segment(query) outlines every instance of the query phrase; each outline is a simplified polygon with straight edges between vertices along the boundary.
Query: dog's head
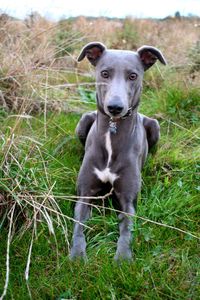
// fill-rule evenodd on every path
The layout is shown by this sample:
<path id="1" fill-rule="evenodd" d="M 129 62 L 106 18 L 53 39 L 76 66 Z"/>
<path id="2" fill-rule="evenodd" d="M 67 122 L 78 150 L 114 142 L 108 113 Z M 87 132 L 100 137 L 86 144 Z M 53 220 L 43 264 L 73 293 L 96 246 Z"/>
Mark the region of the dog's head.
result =
<path id="1" fill-rule="evenodd" d="M 95 66 L 96 72 L 97 98 L 99 106 L 108 116 L 118 118 L 125 116 L 128 112 L 130 108 L 136 107 L 139 103 L 139 100 L 142 87 L 142 83 L 144 72 L 148 69 L 158 60 L 163 64 L 166 65 L 166 61 L 161 52 L 157 48 L 150 46 L 143 46 L 136 51 L 136 52 L 124 50 L 117 50 L 107 49 L 106 46 L 99 42 L 93 42 L 88 44 L 82 49 L 77 61 L 80 61 L 86 57 L 93 66 Z"/>

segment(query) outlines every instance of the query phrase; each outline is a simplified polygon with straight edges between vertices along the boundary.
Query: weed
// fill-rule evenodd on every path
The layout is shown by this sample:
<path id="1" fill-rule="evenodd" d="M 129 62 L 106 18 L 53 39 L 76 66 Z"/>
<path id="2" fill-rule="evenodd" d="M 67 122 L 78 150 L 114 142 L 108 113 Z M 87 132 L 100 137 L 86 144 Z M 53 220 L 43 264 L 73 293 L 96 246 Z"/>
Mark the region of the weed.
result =
<path id="1" fill-rule="evenodd" d="M 87 90 L 81 87 L 79 87 L 78 90 L 80 94 L 80 96 L 83 102 L 90 103 L 96 103 L 96 93 L 95 91 Z"/>

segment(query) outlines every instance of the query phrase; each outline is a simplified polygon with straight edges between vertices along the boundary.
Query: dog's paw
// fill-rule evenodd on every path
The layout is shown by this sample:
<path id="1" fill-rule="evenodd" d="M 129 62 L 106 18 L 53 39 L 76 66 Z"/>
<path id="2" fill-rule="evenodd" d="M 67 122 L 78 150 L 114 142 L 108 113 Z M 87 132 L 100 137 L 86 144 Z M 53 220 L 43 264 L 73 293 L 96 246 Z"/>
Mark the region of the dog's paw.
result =
<path id="1" fill-rule="evenodd" d="M 79 259 L 79 258 L 85 260 L 83 261 L 87 261 L 87 256 L 85 250 L 75 247 L 71 247 L 73 248 L 71 249 L 69 257 L 71 261 L 72 260 Z"/>
<path id="2" fill-rule="evenodd" d="M 121 250 L 122 251 L 117 250 L 115 255 L 114 260 L 118 262 L 123 261 L 127 261 L 131 262 L 133 259 L 131 250 L 128 247 L 127 249 L 123 249 L 123 251 Z"/>

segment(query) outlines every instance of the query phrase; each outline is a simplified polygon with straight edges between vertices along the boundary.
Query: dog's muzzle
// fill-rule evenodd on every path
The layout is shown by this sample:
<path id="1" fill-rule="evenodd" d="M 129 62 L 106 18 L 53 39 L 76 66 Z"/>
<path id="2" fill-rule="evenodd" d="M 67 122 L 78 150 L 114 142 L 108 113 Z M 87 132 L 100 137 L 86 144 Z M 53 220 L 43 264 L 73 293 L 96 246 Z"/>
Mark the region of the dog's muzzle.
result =
<path id="1" fill-rule="evenodd" d="M 107 108 L 110 114 L 114 116 L 120 115 L 119 114 L 123 111 L 124 107 L 121 105 L 116 104 L 112 105 L 108 105 Z"/>

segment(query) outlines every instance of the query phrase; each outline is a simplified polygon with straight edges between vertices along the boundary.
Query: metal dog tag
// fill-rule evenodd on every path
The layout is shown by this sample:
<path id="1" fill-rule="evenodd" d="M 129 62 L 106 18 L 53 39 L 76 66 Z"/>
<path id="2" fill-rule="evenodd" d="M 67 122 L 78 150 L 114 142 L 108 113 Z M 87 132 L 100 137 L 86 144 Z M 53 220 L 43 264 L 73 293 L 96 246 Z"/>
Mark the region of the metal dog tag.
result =
<path id="1" fill-rule="evenodd" d="M 117 123 L 115 122 L 113 122 L 112 118 L 109 122 L 109 131 L 114 134 L 116 134 L 117 130 Z"/>

